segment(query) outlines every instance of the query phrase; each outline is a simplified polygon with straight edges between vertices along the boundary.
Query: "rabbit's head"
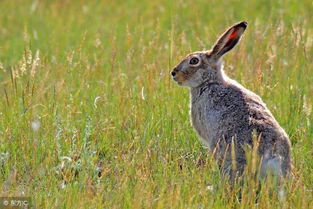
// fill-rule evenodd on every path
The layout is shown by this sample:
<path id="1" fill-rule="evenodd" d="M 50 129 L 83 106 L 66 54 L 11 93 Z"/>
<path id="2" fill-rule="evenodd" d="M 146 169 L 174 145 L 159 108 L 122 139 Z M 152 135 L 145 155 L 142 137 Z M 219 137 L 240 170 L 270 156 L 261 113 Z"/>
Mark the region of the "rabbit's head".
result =
<path id="1" fill-rule="evenodd" d="M 247 26 L 247 22 L 243 21 L 234 25 L 227 30 L 218 40 L 211 50 L 207 51 L 194 52 L 190 54 L 175 67 L 171 73 L 173 79 L 180 85 L 192 87 L 197 87 L 206 82 L 217 83 L 222 81 L 222 63 L 221 59 L 223 55 L 232 49 L 239 41 Z"/>

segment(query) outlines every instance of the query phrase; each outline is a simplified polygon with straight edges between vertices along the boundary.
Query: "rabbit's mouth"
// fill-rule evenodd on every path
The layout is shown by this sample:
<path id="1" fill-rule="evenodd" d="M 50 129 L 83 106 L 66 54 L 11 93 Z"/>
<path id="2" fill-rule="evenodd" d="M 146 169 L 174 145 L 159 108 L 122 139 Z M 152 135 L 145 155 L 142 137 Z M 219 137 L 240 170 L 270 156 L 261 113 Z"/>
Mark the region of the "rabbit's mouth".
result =
<path id="1" fill-rule="evenodd" d="M 183 82 L 179 80 L 175 77 L 172 77 L 173 80 L 180 86 L 184 85 L 183 84 Z"/>
<path id="2" fill-rule="evenodd" d="M 180 86 L 183 86 L 184 84 L 184 82 L 172 79 Z"/>

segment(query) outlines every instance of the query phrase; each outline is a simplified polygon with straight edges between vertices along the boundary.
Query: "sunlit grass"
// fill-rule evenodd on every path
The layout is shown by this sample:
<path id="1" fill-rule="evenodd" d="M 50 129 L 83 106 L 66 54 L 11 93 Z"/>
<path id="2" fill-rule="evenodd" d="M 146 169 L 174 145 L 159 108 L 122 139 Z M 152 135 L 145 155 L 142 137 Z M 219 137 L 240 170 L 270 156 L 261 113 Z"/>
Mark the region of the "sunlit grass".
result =
<path id="1" fill-rule="evenodd" d="M 312 1 L 251 1 L 243 3 L 236 1 L 128 1 L 82 1 L 0 1 L 0 90 L 1 94 L 0 113 L 0 176 L 1 196 L 30 196 L 38 208 L 268 208 L 312 208 L 313 196 L 312 152 L 313 144 L 312 112 L 313 96 L 313 28 Z M 260 95 L 291 138 L 294 169 L 294 178 L 286 183 L 285 199 L 281 200 L 278 193 L 270 180 L 259 187 L 251 173 L 247 175 L 245 183 L 233 187 L 222 180 L 217 166 L 198 140 L 189 121 L 189 93 L 187 88 L 178 87 L 169 76 L 170 69 L 189 52 L 210 48 L 216 39 L 229 25 L 242 20 L 248 21 L 249 25 L 239 46 L 225 57 L 225 70 L 228 75 Z"/>

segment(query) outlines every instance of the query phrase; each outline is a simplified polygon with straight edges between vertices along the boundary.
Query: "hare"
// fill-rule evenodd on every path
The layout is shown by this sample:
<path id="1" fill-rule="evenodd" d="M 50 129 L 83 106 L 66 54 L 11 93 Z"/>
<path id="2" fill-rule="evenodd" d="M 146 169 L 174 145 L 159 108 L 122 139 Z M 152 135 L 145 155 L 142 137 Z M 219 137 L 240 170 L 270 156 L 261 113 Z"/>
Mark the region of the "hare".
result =
<path id="1" fill-rule="evenodd" d="M 172 78 L 181 86 L 186 86 L 190 87 L 191 97 L 190 101 L 191 105 L 191 120 L 192 124 L 205 146 L 213 153 L 221 169 L 223 176 L 227 176 L 232 180 L 241 175 L 246 164 L 245 145 L 254 146 L 253 133 L 258 136 L 258 146 L 257 151 L 261 159 L 260 170 L 260 176 L 265 177 L 268 171 L 279 177 L 284 177 L 290 173 L 291 167 L 290 153 L 291 149 L 289 138 L 285 132 L 280 126 L 259 96 L 244 87 L 234 80 L 230 79 L 223 71 L 223 66 L 222 57 L 238 43 L 247 26 L 247 22 L 242 21 L 229 28 L 218 40 L 211 50 L 191 53 L 174 68 L 171 73 Z M 236 166 L 233 165 L 235 161 Z"/>

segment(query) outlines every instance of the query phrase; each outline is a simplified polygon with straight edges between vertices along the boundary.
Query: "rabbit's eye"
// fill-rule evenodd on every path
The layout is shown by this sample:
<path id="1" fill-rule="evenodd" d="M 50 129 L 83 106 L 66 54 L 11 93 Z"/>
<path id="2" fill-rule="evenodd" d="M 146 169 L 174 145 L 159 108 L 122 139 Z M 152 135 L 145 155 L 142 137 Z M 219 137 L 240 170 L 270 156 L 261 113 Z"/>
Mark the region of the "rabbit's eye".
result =
<path id="1" fill-rule="evenodd" d="M 194 57 L 190 59 L 189 64 L 192 65 L 197 65 L 199 63 L 199 59 L 196 57 Z"/>

